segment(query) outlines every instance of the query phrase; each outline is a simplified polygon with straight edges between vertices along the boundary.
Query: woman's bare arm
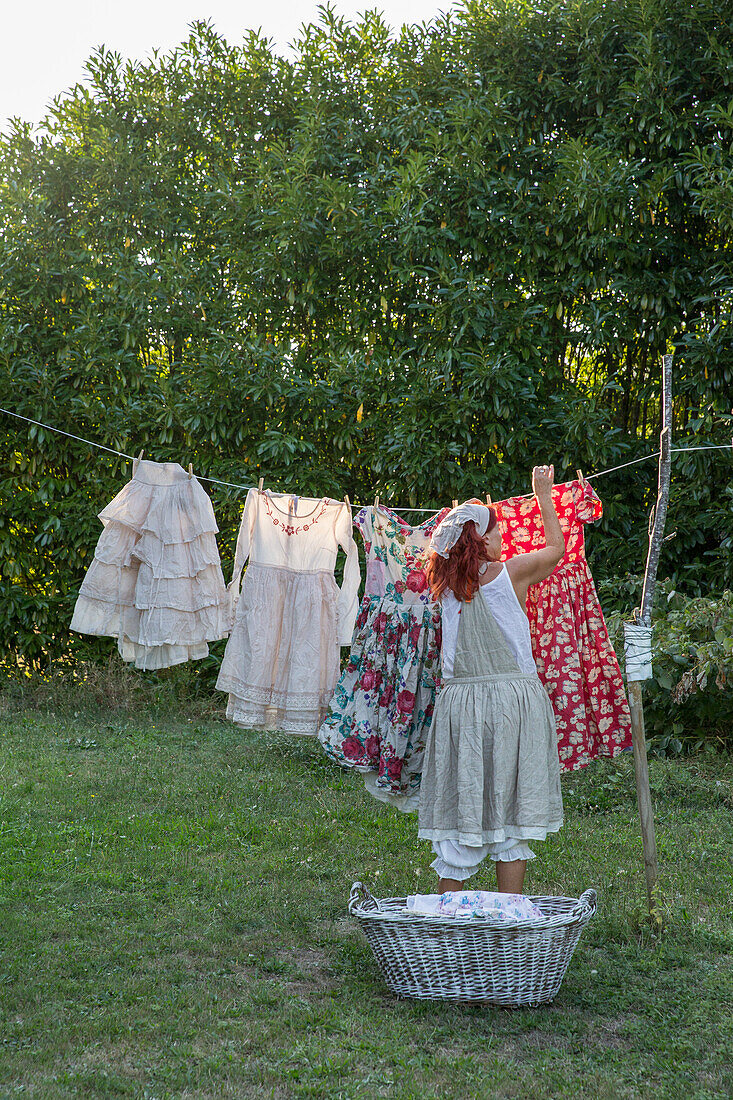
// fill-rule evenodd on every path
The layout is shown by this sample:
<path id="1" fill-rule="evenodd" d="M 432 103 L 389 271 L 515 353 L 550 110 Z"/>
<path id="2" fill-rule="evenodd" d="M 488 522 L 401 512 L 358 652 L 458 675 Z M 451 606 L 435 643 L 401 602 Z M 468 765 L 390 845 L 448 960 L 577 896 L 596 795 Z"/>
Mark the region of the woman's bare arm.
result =
<path id="1" fill-rule="evenodd" d="M 534 467 L 532 477 L 534 490 L 540 510 L 544 527 L 546 546 L 539 550 L 517 555 L 507 561 L 506 566 L 520 602 L 524 605 L 529 585 L 547 578 L 554 570 L 565 552 L 565 538 L 560 526 L 552 499 L 552 489 L 554 478 L 554 467 Z"/>

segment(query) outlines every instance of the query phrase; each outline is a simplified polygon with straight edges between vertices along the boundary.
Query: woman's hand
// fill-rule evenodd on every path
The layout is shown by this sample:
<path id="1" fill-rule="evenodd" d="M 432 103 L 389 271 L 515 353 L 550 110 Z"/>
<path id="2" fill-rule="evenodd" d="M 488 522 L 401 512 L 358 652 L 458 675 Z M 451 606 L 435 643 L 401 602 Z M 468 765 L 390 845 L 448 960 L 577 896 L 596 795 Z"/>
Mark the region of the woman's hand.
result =
<path id="1" fill-rule="evenodd" d="M 534 466 L 532 473 L 532 484 L 533 490 L 538 499 L 546 498 L 550 495 L 554 482 L 554 465 Z"/>
<path id="2" fill-rule="evenodd" d="M 552 489 L 554 482 L 554 465 L 533 467 L 532 481 L 544 527 L 546 545 L 543 549 L 517 554 L 505 564 L 520 603 L 524 606 L 526 599 L 528 586 L 546 578 L 551 574 L 562 558 L 565 551 L 565 539 L 560 526 L 552 497 Z"/>

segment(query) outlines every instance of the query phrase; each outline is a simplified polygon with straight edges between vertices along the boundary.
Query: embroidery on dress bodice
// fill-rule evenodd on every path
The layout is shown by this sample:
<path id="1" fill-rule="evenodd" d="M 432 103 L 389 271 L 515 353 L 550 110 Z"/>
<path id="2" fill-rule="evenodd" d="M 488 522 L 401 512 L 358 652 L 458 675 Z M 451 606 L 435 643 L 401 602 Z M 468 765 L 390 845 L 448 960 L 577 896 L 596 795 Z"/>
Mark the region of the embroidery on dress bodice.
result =
<path id="1" fill-rule="evenodd" d="M 296 525 L 287 523 L 282 519 L 275 515 L 273 511 L 273 507 L 279 511 L 270 498 L 267 492 L 263 496 L 267 513 L 274 525 L 282 528 L 284 533 L 288 536 L 295 535 L 310 530 L 319 520 L 322 517 L 328 506 L 328 502 L 327 497 L 323 499 L 312 514 L 306 517 L 292 517 L 297 518 L 309 519 L 309 522 Z M 281 515 L 286 515 L 281 512 Z"/>

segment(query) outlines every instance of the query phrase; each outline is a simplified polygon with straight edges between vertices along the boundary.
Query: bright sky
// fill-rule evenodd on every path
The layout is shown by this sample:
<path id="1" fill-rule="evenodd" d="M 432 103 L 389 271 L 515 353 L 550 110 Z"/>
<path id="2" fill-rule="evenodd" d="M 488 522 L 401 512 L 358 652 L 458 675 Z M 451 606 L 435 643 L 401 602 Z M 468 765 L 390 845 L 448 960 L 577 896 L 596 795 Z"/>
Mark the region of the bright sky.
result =
<path id="1" fill-rule="evenodd" d="M 284 53 L 303 22 L 317 21 L 317 0 L 133 0 L 7 0 L 2 0 L 0 7 L 2 31 L 0 35 L 0 131 L 9 115 L 39 121 L 52 97 L 82 79 L 84 63 L 94 48 L 102 44 L 128 58 L 145 58 L 153 48 L 169 49 L 187 36 L 188 25 L 195 19 L 210 19 L 229 42 L 238 44 L 245 29 L 258 28 L 275 42 L 277 50 Z M 452 0 L 336 0 L 336 12 L 350 19 L 366 9 L 379 8 L 391 26 L 427 21 L 453 6 Z"/>

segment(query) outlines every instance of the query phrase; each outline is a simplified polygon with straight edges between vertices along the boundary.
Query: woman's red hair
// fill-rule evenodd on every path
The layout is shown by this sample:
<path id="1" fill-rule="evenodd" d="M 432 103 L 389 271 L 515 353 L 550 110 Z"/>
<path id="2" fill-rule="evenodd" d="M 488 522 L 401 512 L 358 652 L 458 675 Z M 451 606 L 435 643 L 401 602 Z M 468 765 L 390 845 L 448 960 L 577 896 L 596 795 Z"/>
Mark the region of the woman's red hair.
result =
<path id="1" fill-rule="evenodd" d="M 450 589 L 459 601 L 470 601 L 479 587 L 479 570 L 481 565 L 490 559 L 487 548 L 473 521 L 468 521 L 464 526 L 459 538 L 451 549 L 447 558 L 442 557 L 434 552 L 430 554 L 426 574 L 432 597 L 435 601 L 441 598 L 446 589 Z"/>

